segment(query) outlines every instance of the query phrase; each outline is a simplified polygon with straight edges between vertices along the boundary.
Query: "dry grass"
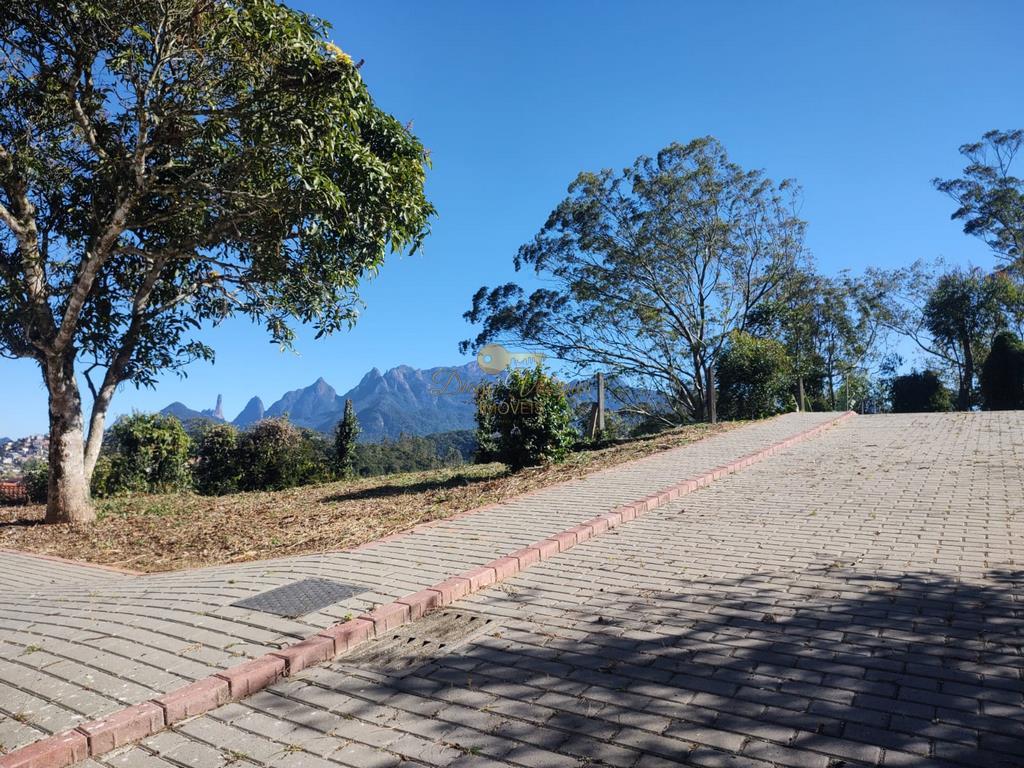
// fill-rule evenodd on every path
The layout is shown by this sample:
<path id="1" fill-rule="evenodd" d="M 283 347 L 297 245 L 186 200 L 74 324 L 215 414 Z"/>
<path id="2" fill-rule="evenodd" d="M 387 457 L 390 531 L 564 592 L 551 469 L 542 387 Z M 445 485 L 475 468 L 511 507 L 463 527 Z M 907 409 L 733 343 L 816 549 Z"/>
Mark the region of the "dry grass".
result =
<path id="1" fill-rule="evenodd" d="M 123 497 L 98 501 L 99 521 L 83 526 L 40 524 L 45 509 L 40 506 L 0 508 L 0 548 L 10 548 L 148 572 L 162 571 L 348 548 L 434 520 L 502 500 L 687 443 L 730 429 L 737 424 L 690 426 L 598 450 L 576 453 L 564 464 L 509 473 L 501 463 L 386 476 L 271 492 L 242 493 L 212 498 L 191 493 Z"/>

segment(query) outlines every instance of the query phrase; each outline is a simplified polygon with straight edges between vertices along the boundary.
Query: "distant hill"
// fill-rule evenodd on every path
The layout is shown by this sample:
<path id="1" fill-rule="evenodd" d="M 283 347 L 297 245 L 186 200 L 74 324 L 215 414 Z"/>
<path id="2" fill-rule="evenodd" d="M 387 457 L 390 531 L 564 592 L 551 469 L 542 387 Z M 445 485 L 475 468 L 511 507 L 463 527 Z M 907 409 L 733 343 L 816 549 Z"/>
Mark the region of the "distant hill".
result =
<path id="1" fill-rule="evenodd" d="M 243 428 L 263 418 L 287 416 L 294 424 L 330 434 L 341 417 L 345 401 L 351 398 L 362 429 L 360 439 L 365 442 L 376 442 L 386 438 L 395 439 L 402 435 L 424 435 L 468 429 L 475 427 L 474 416 L 473 388 L 486 376 L 473 361 L 463 366 L 416 369 L 409 366 L 398 366 L 383 373 L 374 367 L 353 389 L 341 395 L 322 377 L 307 387 L 288 392 L 266 409 L 259 397 L 253 397 L 231 423 Z M 220 398 L 215 409 L 195 410 L 177 401 L 168 406 L 161 412 L 175 416 L 184 422 L 202 419 L 217 422 L 224 421 Z"/>
<path id="2" fill-rule="evenodd" d="M 175 402 L 160 410 L 162 414 L 174 416 L 184 423 L 198 420 L 221 421 L 223 420 L 215 418 L 210 411 L 200 411 L 192 409 L 180 402 Z"/>

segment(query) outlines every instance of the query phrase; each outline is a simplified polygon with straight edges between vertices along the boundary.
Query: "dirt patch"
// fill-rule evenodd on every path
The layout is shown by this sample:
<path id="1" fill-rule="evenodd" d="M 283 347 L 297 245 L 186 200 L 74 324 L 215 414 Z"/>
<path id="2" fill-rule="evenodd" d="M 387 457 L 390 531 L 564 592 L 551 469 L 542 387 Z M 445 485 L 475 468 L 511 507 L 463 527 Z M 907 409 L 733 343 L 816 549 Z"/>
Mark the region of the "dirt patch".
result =
<path id="1" fill-rule="evenodd" d="M 348 548 L 408 529 L 420 523 L 446 517 L 575 478 L 591 472 L 682 445 L 734 428 L 738 423 L 690 426 L 602 449 L 575 453 L 564 464 L 509 473 L 502 464 L 474 465 L 452 469 L 393 475 L 271 492 L 242 493 L 212 498 L 191 493 L 131 496 L 97 501 L 99 520 L 86 526 L 40 524 L 45 510 L 41 506 L 0 507 L 0 548 L 9 548 L 149 572 L 164 571 Z"/>

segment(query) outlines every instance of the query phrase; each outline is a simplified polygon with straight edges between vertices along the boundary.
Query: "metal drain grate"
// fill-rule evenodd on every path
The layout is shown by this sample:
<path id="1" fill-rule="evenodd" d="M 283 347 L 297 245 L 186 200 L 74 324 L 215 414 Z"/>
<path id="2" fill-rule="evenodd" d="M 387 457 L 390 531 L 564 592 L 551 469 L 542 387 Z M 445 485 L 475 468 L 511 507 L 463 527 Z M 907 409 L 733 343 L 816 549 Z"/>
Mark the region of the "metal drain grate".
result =
<path id="1" fill-rule="evenodd" d="M 232 603 L 232 606 L 260 611 L 290 618 L 294 618 L 320 609 L 366 591 L 368 587 L 351 585 L 320 578 L 305 579 Z"/>
<path id="2" fill-rule="evenodd" d="M 339 663 L 364 670 L 397 675 L 407 674 L 426 663 L 444 655 L 489 630 L 493 631 L 500 625 L 489 618 L 467 611 L 445 610 L 433 613 L 418 621 L 400 628 L 389 635 L 368 644 L 341 659 Z"/>

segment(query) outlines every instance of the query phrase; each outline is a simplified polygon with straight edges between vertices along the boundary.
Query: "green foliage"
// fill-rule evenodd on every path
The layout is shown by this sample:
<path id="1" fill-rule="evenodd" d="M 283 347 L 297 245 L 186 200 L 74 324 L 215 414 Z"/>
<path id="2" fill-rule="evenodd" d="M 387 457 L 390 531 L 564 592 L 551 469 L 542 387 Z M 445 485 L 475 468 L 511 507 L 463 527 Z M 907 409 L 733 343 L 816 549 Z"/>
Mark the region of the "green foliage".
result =
<path id="1" fill-rule="evenodd" d="M 377 272 L 389 252 L 418 248 L 434 212 L 422 191 L 430 158 L 421 143 L 402 123 L 376 106 L 353 59 L 331 42 L 325 22 L 272 0 L 197 1 L 188 0 L 4 0 L 0 14 L 0 355 L 31 358 L 41 365 L 54 409 L 50 439 L 78 438 L 84 419 L 74 371 L 103 372 L 101 381 L 88 381 L 95 394 L 86 456 L 98 456 L 105 415 L 119 384 L 153 385 L 163 371 L 214 356 L 200 330 L 237 313 L 264 325 L 274 342 L 292 343 L 295 323 L 311 323 L 321 335 L 348 327 L 358 318 L 360 286 Z M 71 455 L 59 476 L 68 486 L 53 517 L 86 516 L 87 502 L 76 488 L 89 461 Z"/>
<path id="2" fill-rule="evenodd" d="M 486 445 L 493 455 L 482 453 L 485 457 L 502 461 L 514 470 L 527 466 L 563 461 L 579 436 L 573 426 L 573 412 L 563 384 L 548 374 L 539 365 L 532 369 L 512 369 L 499 381 L 481 386 L 477 393 L 477 431 L 481 446 Z"/>
<path id="3" fill-rule="evenodd" d="M 110 474 L 103 490 L 108 494 L 131 492 L 145 492 L 158 493 L 182 489 L 190 486 L 189 457 L 191 442 L 180 421 L 172 416 L 157 414 L 138 414 L 119 418 L 110 431 L 110 443 L 112 447 Z"/>
<path id="4" fill-rule="evenodd" d="M 984 359 L 992 336 L 1004 321 L 1004 307 L 1011 290 L 1010 281 L 1004 276 L 986 275 L 977 270 L 954 270 L 940 277 L 931 292 L 923 311 L 924 325 L 940 348 L 947 349 L 958 363 L 958 387 L 957 408 L 967 410 L 976 402 L 975 377 L 978 360 Z"/>
<path id="5" fill-rule="evenodd" d="M 93 473 L 90 484 L 91 494 L 93 498 L 103 498 L 114 495 L 117 486 L 112 473 L 114 468 L 113 462 L 110 455 L 103 453 L 98 458 Z"/>
<path id="6" fill-rule="evenodd" d="M 395 440 L 387 440 L 377 443 L 361 443 L 356 446 L 354 460 L 354 473 L 361 477 L 419 471 L 457 466 L 465 463 L 467 457 L 472 456 L 476 444 L 471 431 L 457 431 L 425 436 L 412 436 L 404 435 Z"/>
<path id="7" fill-rule="evenodd" d="M 909 374 L 895 377 L 892 383 L 891 401 L 893 413 L 930 412 L 946 412 L 953 409 L 953 400 L 952 393 L 943 383 L 938 373 L 930 369 L 922 372 L 914 371 Z"/>
<path id="8" fill-rule="evenodd" d="M 963 230 L 967 234 L 979 237 L 998 255 L 1019 267 L 1024 256 L 1024 180 L 1012 174 L 1012 165 L 1016 155 L 1024 145 L 1024 129 L 1006 131 L 992 130 L 983 135 L 981 141 L 965 144 L 960 147 L 960 152 L 968 161 L 961 178 L 949 180 L 933 179 L 935 187 L 949 196 L 959 205 L 952 215 L 952 219 L 964 221 Z"/>
<path id="9" fill-rule="evenodd" d="M 267 419 L 257 423 L 241 434 L 236 451 L 238 468 L 240 473 L 238 485 L 241 490 L 278 490 L 326 480 L 329 474 L 327 458 L 328 448 L 326 439 L 308 430 L 301 430 L 285 419 Z"/>
<path id="10" fill-rule="evenodd" d="M 745 327 L 747 315 L 773 296 L 803 258 L 804 223 L 793 214 L 797 190 L 791 182 L 775 183 L 759 171 L 747 171 L 730 161 L 723 146 L 711 136 L 683 144 L 670 144 L 653 157 L 642 156 L 620 174 L 610 170 L 581 173 L 534 239 L 520 248 L 514 266 L 533 268 L 545 286 L 528 293 L 516 283 L 477 290 L 465 319 L 482 326 L 478 336 L 461 344 L 463 351 L 493 342 L 549 351 L 553 356 L 658 391 L 676 423 L 702 417 L 706 400 L 706 372 L 732 331 Z"/>
<path id="11" fill-rule="evenodd" d="M 980 377 L 982 401 L 985 410 L 1009 410 L 1024 409 L 1024 343 L 1009 331 L 1003 331 L 996 335 L 988 356 L 983 366 Z"/>
<path id="12" fill-rule="evenodd" d="M 778 414 L 792 409 L 793 366 L 784 345 L 778 341 L 758 338 L 742 332 L 733 332 L 718 362 L 718 415 L 724 419 L 758 419 Z"/>
<path id="13" fill-rule="evenodd" d="M 213 424 L 199 431 L 194 441 L 194 461 L 192 469 L 193 480 L 197 491 L 205 495 L 223 495 L 237 490 L 241 473 L 238 454 L 239 432 L 234 426 L 226 424 Z"/>
<path id="14" fill-rule="evenodd" d="M 862 365 L 874 354 L 884 316 L 883 307 L 877 295 L 880 286 L 846 276 L 831 278 L 801 269 L 793 272 L 785 281 L 775 297 L 761 303 L 749 316 L 748 331 L 757 337 L 776 339 L 783 343 L 792 362 L 794 380 L 803 384 L 806 406 L 812 410 L 838 410 L 846 393 L 847 371 Z M 794 401 L 800 386 L 793 386 Z"/>
<path id="15" fill-rule="evenodd" d="M 46 503 L 48 495 L 49 475 L 49 467 L 46 461 L 39 459 L 30 459 L 22 465 L 22 481 L 25 487 L 30 503 Z"/>
<path id="16" fill-rule="evenodd" d="M 357 441 L 360 429 L 352 401 L 348 399 L 345 403 L 343 415 L 335 430 L 334 449 L 335 469 L 339 477 L 346 478 L 353 474 Z"/>

